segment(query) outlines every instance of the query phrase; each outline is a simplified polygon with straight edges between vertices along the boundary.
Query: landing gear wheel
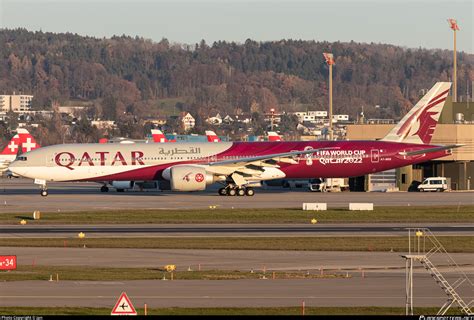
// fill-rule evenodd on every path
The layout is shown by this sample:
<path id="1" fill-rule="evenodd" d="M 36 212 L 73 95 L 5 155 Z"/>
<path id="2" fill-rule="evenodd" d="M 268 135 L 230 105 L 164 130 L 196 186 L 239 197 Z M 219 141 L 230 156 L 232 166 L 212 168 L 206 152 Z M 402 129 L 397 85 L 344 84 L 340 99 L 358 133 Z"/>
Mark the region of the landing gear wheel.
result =
<path id="1" fill-rule="evenodd" d="M 108 192 L 109 190 L 109 188 L 108 187 L 104 185 L 104 187 L 103 185 L 100 189 L 101 192 Z"/>
<path id="2" fill-rule="evenodd" d="M 222 196 L 223 196 L 227 195 L 227 191 L 226 188 L 221 188 L 218 190 L 218 194 Z"/>
<path id="3" fill-rule="evenodd" d="M 245 189 L 241 188 L 237 189 L 237 195 L 240 196 L 244 196 L 246 194 Z"/>
<path id="4" fill-rule="evenodd" d="M 232 188 L 228 190 L 227 193 L 229 196 L 235 196 L 237 193 L 238 192 L 234 189 Z"/>
<path id="5" fill-rule="evenodd" d="M 123 192 L 126 190 L 122 189 L 116 189 L 117 192 Z"/>
<path id="6" fill-rule="evenodd" d="M 245 194 L 248 196 L 254 196 L 255 192 L 252 188 L 248 188 L 245 190 Z"/>
<path id="7" fill-rule="evenodd" d="M 40 191 L 41 196 L 46 197 L 48 195 L 48 191 L 45 189 L 44 189 Z"/>

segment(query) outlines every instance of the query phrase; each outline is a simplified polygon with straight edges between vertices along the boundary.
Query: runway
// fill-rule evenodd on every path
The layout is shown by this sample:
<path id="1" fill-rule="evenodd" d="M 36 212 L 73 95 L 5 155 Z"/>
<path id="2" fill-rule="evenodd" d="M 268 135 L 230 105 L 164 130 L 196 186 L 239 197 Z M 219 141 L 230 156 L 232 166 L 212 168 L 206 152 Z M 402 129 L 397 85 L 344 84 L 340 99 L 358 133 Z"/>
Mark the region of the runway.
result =
<path id="1" fill-rule="evenodd" d="M 184 249 L 142 249 L 120 248 L 43 248 L 21 247 L 1 247 L 0 252 L 17 256 L 19 265 L 31 265 L 70 266 L 111 267 L 131 268 L 146 267 L 154 268 L 170 264 L 176 265 L 178 271 L 184 271 L 190 268 L 197 271 L 199 265 L 202 270 L 221 270 L 262 271 L 264 267 L 268 270 L 303 271 L 324 269 L 329 270 L 351 270 L 359 274 L 362 269 L 367 273 L 405 273 L 405 261 L 401 256 L 402 252 L 352 252 L 269 250 L 226 250 Z M 467 272 L 474 273 L 474 253 L 451 253 L 452 258 Z M 446 262 L 442 256 L 433 256 L 431 260 L 439 266 L 444 266 Z M 427 273 L 421 266 L 414 272 Z"/>
<path id="2" fill-rule="evenodd" d="M 142 307 L 145 303 L 150 307 L 266 307 L 299 306 L 304 299 L 306 306 L 382 306 L 405 307 L 405 274 L 384 274 L 376 276 L 329 279 L 260 280 L 222 280 L 218 281 L 200 280 L 163 281 L 159 280 L 139 281 L 115 281 L 111 282 L 91 281 L 61 281 L 57 282 L 37 281 L 3 282 L 0 297 L 0 306 L 65 306 L 108 307 L 112 309 L 120 293 L 125 291 L 136 307 Z M 445 294 L 428 274 L 415 276 L 414 282 L 415 306 L 441 306 L 446 300 Z M 474 298 L 472 290 L 457 288 L 467 301 Z"/>
<path id="3" fill-rule="evenodd" d="M 135 209 L 204 209 L 212 205 L 222 208 L 300 208 L 304 202 L 324 202 L 328 204 L 328 208 L 335 208 L 348 207 L 349 202 L 370 202 L 377 206 L 445 206 L 474 205 L 474 192 L 416 193 L 399 192 L 387 193 L 365 193 L 355 192 L 333 193 L 313 193 L 303 189 L 290 190 L 281 188 L 269 190 L 257 189 L 255 197 L 226 197 L 218 196 L 215 187 L 203 192 L 181 193 L 166 191 L 125 192 L 121 193 L 113 191 L 106 193 L 99 193 L 99 184 L 91 183 L 52 183 L 48 184 L 49 197 L 40 197 L 38 188 L 31 180 L 23 179 L 0 179 L 0 212 L 31 212 L 37 209 L 44 212 L 92 210 Z"/>
<path id="4" fill-rule="evenodd" d="M 407 228 L 420 227 L 429 227 L 430 230 L 438 235 L 458 235 L 469 236 L 474 235 L 474 224 L 462 223 L 433 223 L 429 224 L 387 223 L 367 223 L 361 224 L 352 223 L 348 224 L 318 224 L 314 225 L 308 224 L 236 224 L 171 224 L 159 225 L 155 224 L 103 225 L 27 225 L 23 226 L 13 225 L 0 225 L 0 237 L 75 237 L 79 232 L 83 232 L 92 237 L 158 237 L 162 236 L 207 237 L 221 237 L 226 236 L 230 237 L 281 236 L 392 236 L 407 235 Z"/>
<path id="5" fill-rule="evenodd" d="M 269 279 L 237 280 L 192 280 L 170 281 L 149 280 L 139 281 L 29 281 L 3 282 L 0 297 L 0 306 L 63 306 L 112 307 L 120 292 L 126 291 L 136 306 L 143 306 L 144 302 L 150 307 L 261 307 L 298 306 L 304 299 L 307 306 L 384 306 L 403 307 L 405 302 L 405 262 L 400 253 L 382 252 L 324 252 L 221 250 L 206 250 L 75 248 L 31 248 L 1 247 L 0 251 L 5 254 L 16 254 L 20 265 L 30 265 L 33 260 L 36 265 L 62 266 L 127 267 L 143 267 L 156 268 L 168 264 L 176 264 L 178 270 L 184 271 L 189 267 L 196 271 L 199 264 L 202 270 L 253 270 L 261 274 L 265 268 Z M 445 295 L 421 264 L 414 268 L 414 285 L 416 306 L 439 306 L 444 303 Z M 347 274 L 350 278 L 271 280 L 269 272 L 278 270 L 307 271 L 319 273 L 322 268 L 325 274 L 332 273 Z M 456 253 L 451 255 L 472 280 L 474 272 L 472 253 Z M 458 278 L 446 264 L 446 257 L 434 255 L 431 259 L 450 282 L 454 282 Z M 464 285 L 458 289 L 466 300 L 472 299 L 474 295 L 471 287 Z"/>

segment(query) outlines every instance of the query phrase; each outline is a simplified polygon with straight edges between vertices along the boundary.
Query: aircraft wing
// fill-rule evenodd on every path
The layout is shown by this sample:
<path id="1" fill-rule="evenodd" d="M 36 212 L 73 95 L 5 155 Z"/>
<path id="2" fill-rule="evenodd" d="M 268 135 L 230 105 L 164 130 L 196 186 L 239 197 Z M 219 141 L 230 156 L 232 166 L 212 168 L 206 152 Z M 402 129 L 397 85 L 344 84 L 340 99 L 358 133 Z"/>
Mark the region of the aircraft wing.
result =
<path id="1" fill-rule="evenodd" d="M 225 160 L 213 162 L 208 163 L 209 166 L 219 166 L 228 165 L 243 166 L 261 162 L 290 162 L 287 160 L 293 160 L 292 157 L 299 155 L 311 154 L 321 150 L 333 149 L 335 148 L 316 148 L 318 149 L 313 149 L 280 153 L 266 155 L 251 157 L 245 157 L 237 159 Z M 297 163 L 296 161 L 293 163 Z"/>
<path id="2" fill-rule="evenodd" d="M 265 174 L 266 168 L 279 168 L 278 163 L 298 164 L 298 161 L 293 157 L 302 155 L 311 154 L 321 150 L 332 149 L 335 148 L 316 148 L 318 149 L 313 149 L 280 153 L 251 157 L 246 157 L 234 159 L 211 162 L 207 164 L 207 171 L 213 174 L 223 176 L 228 176 L 238 185 L 244 185 L 248 182 L 258 180 Z"/>
<path id="3" fill-rule="evenodd" d="M 399 152 L 400 155 L 405 156 L 412 156 L 424 154 L 428 153 L 435 152 L 457 148 L 464 146 L 463 144 L 456 144 L 454 145 L 450 145 L 442 146 L 431 148 L 418 150 L 414 151 L 404 152 Z"/>

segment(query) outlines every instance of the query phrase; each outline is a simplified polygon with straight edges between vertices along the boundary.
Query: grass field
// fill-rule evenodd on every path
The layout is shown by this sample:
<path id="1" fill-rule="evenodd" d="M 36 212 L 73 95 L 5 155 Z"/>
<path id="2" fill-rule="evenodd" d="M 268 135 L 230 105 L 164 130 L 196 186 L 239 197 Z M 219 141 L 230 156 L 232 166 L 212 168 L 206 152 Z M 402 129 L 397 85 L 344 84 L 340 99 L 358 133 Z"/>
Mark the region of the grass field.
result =
<path id="1" fill-rule="evenodd" d="M 167 280 L 171 280 L 171 273 L 165 271 L 163 266 L 154 268 L 110 268 L 79 266 L 66 266 L 22 265 L 12 272 L 0 271 L 0 281 L 48 280 L 52 276 L 55 281 L 58 276 L 59 281 L 68 280 L 95 281 L 113 281 L 136 280 L 161 280 L 164 276 Z M 254 271 L 256 272 L 234 270 L 234 271 L 213 270 L 191 271 L 182 268 L 173 272 L 173 280 L 235 280 L 250 279 L 273 278 L 273 272 Z M 318 273 L 290 272 L 285 272 L 279 271 L 274 273 L 275 279 L 296 279 L 341 278 L 352 277 L 348 274 L 343 272 L 330 271 L 328 270 L 323 276 Z"/>
<path id="2" fill-rule="evenodd" d="M 147 308 L 147 315 L 295 315 L 297 316 L 302 314 L 302 309 L 300 305 L 293 307 L 283 307 L 267 308 L 263 307 L 255 308 L 159 308 Z M 53 307 L 0 307 L 0 315 L 110 315 L 113 305 L 109 308 Z M 405 315 L 405 308 L 389 307 L 305 307 L 305 315 Z M 435 307 L 429 308 L 414 308 L 414 315 L 436 315 L 439 309 Z M 448 315 L 455 315 L 461 313 L 454 308 L 449 310 Z M 144 308 L 137 308 L 138 315 L 144 315 Z"/>
<path id="3" fill-rule="evenodd" d="M 409 249 L 407 237 L 385 237 L 380 237 L 220 237 L 208 238 L 202 237 L 180 238 L 171 237 L 155 238 L 88 238 L 84 239 L 70 238 L 0 238 L 0 247 L 64 247 L 111 248 L 151 248 L 174 249 L 223 249 L 264 250 L 290 250 L 313 251 L 386 251 L 405 252 Z M 438 236 L 438 240 L 442 243 L 448 252 L 474 252 L 474 236 Z M 427 243 L 427 251 L 429 247 Z"/>
<path id="4" fill-rule="evenodd" d="M 18 224 L 21 219 L 29 220 L 28 224 L 105 224 L 138 223 L 144 224 L 157 223 L 163 224 L 172 223 L 266 223 L 309 223 L 311 219 L 316 218 L 319 223 L 328 223 L 385 222 L 391 223 L 402 222 L 474 222 L 474 206 L 448 206 L 446 207 L 379 207 L 372 211 L 349 211 L 345 209 L 336 209 L 325 211 L 304 211 L 298 208 L 288 209 L 222 209 L 190 210 L 121 210 L 99 211 L 57 212 L 42 212 L 40 220 L 32 220 L 32 213 L 25 214 L 13 213 L 1 213 L 0 218 L 0 224 Z"/>

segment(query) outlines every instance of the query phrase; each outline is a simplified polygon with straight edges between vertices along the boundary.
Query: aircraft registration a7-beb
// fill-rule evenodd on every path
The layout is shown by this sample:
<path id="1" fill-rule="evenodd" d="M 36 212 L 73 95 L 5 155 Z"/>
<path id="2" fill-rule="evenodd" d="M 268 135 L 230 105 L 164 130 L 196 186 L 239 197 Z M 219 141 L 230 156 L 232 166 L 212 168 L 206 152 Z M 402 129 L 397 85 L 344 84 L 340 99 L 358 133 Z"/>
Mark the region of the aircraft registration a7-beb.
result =
<path id="1" fill-rule="evenodd" d="M 438 146 L 429 144 L 451 86 L 450 82 L 438 82 L 383 139 L 376 141 L 303 141 L 188 143 L 84 144 L 65 144 L 43 147 L 21 155 L 9 167 L 13 173 L 32 179 L 41 186 L 41 195 L 47 196 L 47 181 L 92 181 L 99 182 L 168 180 L 173 191 L 199 191 L 216 182 L 223 184 L 218 193 L 222 195 L 254 195 L 253 187 L 266 180 L 285 178 L 289 179 L 331 177 L 354 177 L 423 162 L 450 154 L 452 149 L 461 145 Z"/>

